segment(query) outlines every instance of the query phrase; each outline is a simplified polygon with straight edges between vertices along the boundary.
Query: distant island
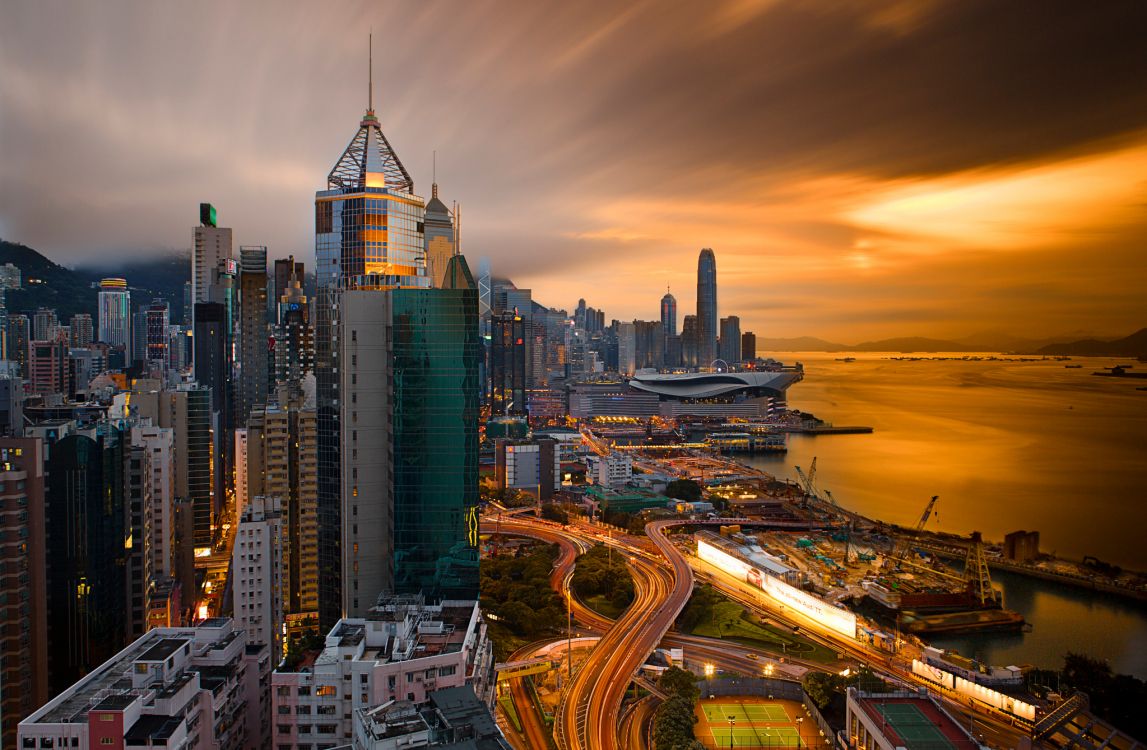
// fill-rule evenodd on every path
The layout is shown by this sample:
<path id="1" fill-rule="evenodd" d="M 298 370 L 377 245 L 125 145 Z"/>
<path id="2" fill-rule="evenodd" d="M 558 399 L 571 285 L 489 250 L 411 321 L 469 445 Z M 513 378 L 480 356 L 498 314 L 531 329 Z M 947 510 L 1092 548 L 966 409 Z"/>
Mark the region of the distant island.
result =
<path id="1" fill-rule="evenodd" d="M 996 336 L 997 340 L 980 343 L 970 340 L 950 340 L 921 337 L 900 337 L 864 342 L 853 345 L 832 342 L 814 337 L 774 338 L 757 338 L 758 351 L 771 352 L 815 351 L 820 352 L 889 352 L 912 353 L 961 352 L 1003 352 L 1044 356 L 1080 356 L 1147 357 L 1147 327 L 1127 336 L 1112 340 L 1104 340 L 1091 338 L 1073 341 L 1027 341 L 1010 337 Z"/>

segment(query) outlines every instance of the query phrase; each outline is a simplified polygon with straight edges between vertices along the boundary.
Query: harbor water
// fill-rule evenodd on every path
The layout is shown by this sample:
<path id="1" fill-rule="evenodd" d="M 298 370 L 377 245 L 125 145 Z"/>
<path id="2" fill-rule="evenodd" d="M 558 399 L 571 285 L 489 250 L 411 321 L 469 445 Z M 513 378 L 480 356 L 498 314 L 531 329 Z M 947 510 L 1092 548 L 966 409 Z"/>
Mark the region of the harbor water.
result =
<path id="1" fill-rule="evenodd" d="M 904 360 L 900 354 L 857 354 L 849 363 L 827 353 L 783 354 L 778 359 L 805 364 L 805 380 L 788 391 L 789 407 L 809 412 L 836 425 L 872 425 L 873 434 L 790 436 L 787 454 L 762 454 L 741 459 L 780 477 L 796 478 L 794 465 L 808 469 L 814 456 L 818 458 L 817 483 L 842 505 L 873 518 L 914 526 L 931 495 L 941 496 L 928 529 L 964 534 L 977 530 L 993 541 L 1014 530 L 1039 530 L 1042 550 L 1076 560 L 1088 555 L 1129 568 L 1147 570 L 1147 419 L 1147 391 L 1135 390 L 1143 381 L 1094 377 L 1089 373 L 1127 360 L 1073 359 L 1084 367 L 1067 369 L 1061 361 Z M 1008 606 L 1024 614 L 1033 625 L 1032 633 L 946 638 L 942 643 L 994 663 L 1028 663 L 1048 667 L 1060 666 L 1064 652 L 1076 649 L 1109 660 L 1114 669 L 1147 679 L 1147 606 L 1043 581 L 1000 574 Z M 964 357 L 957 354 L 924 357 Z"/>

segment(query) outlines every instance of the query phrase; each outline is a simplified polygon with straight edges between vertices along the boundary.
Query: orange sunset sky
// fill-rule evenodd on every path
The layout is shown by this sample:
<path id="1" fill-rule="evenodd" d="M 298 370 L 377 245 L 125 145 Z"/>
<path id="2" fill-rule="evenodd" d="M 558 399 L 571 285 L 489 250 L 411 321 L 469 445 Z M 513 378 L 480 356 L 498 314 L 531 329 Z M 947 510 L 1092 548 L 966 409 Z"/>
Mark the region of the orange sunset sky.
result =
<path id="1" fill-rule="evenodd" d="M 655 319 L 667 283 L 679 300 L 679 316 L 694 312 L 696 255 L 703 246 L 717 251 L 720 315 L 740 314 L 743 328 L 764 337 L 811 335 L 847 342 L 904 335 L 958 338 L 989 330 L 1036 337 L 1075 333 L 1120 336 L 1147 325 L 1147 4 L 1140 2 L 767 2 L 611 2 L 129 3 L 6 3 L 0 14 L 0 238 L 22 242 L 67 265 L 187 248 L 199 201 L 212 201 L 239 244 L 265 244 L 273 256 L 313 257 L 313 198 L 367 106 L 367 31 L 374 32 L 376 104 L 385 131 L 424 196 L 430 196 L 432 151 L 442 198 L 463 205 L 463 249 L 474 265 L 481 256 L 544 304 L 571 309 L 580 296 L 615 319 Z"/>

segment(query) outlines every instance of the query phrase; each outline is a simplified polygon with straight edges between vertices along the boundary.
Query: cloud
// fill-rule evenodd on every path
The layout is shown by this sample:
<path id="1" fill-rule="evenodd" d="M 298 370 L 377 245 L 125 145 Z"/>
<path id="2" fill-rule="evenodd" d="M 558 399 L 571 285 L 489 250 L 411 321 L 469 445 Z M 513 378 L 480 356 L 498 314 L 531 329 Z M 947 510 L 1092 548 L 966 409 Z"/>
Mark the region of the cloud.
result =
<path id="1" fill-rule="evenodd" d="M 464 205 L 464 247 L 550 304 L 569 307 L 580 296 L 618 319 L 653 319 L 666 282 L 675 290 L 682 315 L 692 311 L 697 251 L 706 246 L 717 250 L 721 309 L 762 334 L 858 339 L 905 334 L 953 335 L 1004 319 L 1019 332 L 1058 328 L 1128 331 L 1144 323 L 1134 292 L 1147 281 L 1137 250 L 1147 234 L 1140 180 L 1147 151 L 1147 61 L 1140 38 L 1147 6 L 1129 1 L 1090 6 L 1057 0 L 1032 6 L 976 0 L 863 0 L 826 4 L 738 0 L 707 4 L 585 2 L 558 6 L 519 2 L 338 3 L 317 12 L 305 2 L 162 4 L 109 1 L 10 4 L 0 31 L 0 224 L 5 237 L 26 242 L 62 262 L 188 245 L 198 201 L 213 201 L 242 244 L 268 244 L 272 255 L 308 257 L 313 246 L 313 194 L 353 133 L 366 102 L 366 34 L 374 28 L 376 100 L 383 127 L 424 195 L 429 192 L 431 152 L 437 151 L 441 195 Z M 1027 296 L 1006 292 L 1036 282 Z"/>

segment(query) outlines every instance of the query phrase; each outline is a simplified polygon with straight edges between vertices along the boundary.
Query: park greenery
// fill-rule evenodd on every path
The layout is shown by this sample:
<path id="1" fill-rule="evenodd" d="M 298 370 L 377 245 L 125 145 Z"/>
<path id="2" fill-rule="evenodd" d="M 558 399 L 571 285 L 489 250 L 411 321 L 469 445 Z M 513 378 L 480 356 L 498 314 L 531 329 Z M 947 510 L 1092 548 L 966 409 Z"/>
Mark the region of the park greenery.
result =
<path id="1" fill-rule="evenodd" d="M 490 616 L 488 632 L 494 643 L 496 658 L 502 662 L 520 646 L 564 628 L 566 623 L 565 608 L 561 599 L 550 586 L 549 578 L 557 555 L 557 545 L 535 545 L 520 549 L 517 553 L 496 555 L 483 560 L 480 569 L 481 609 Z"/>
<path id="2" fill-rule="evenodd" d="M 634 600 L 634 584 L 623 554 L 610 551 L 604 544 L 598 544 L 579 557 L 571 581 L 571 587 L 579 599 L 599 613 L 608 617 L 615 618 Z"/>
<path id="3" fill-rule="evenodd" d="M 676 621 L 678 629 L 694 635 L 718 638 L 735 642 L 750 648 L 771 652 L 784 656 L 792 656 L 827 663 L 836 661 L 836 654 L 832 650 L 801 637 L 795 631 L 766 624 L 751 615 L 739 604 L 729 599 L 709 585 L 702 585 L 695 589 L 686 607 Z"/>
<path id="4" fill-rule="evenodd" d="M 689 671 L 675 667 L 670 667 L 659 678 L 658 687 L 669 697 L 659 706 L 654 719 L 653 733 L 655 750 L 703 750 L 704 746 L 695 738 L 694 725 L 697 721 L 695 708 L 700 692 L 696 685 L 697 677 Z"/>
<path id="5" fill-rule="evenodd" d="M 807 672 L 802 679 L 802 688 L 817 707 L 821 709 L 827 708 L 835 696 L 844 694 L 849 686 L 855 686 L 862 690 L 873 692 L 883 692 L 890 687 L 872 672 L 870 668 L 865 666 L 847 676 L 835 673 L 817 672 Z"/>

